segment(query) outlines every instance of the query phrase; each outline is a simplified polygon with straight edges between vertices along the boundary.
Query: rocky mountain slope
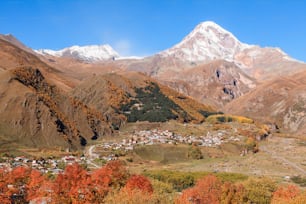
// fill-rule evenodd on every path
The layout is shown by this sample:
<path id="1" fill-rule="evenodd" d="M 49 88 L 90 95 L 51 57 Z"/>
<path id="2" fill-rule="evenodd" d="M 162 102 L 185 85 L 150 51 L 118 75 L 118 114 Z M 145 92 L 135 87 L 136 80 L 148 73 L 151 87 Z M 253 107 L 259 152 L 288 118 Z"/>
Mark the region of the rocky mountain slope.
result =
<path id="1" fill-rule="evenodd" d="M 306 119 L 305 115 L 306 111 L 306 70 L 301 72 L 287 77 L 282 77 L 263 83 L 250 92 L 226 105 L 225 110 L 228 112 L 235 114 L 240 114 L 254 118 L 263 121 L 274 123 L 285 132 L 290 132 L 305 138 L 306 130 Z"/>
<path id="2" fill-rule="evenodd" d="M 256 86 L 256 80 L 250 77 L 237 67 L 233 62 L 229 62 L 221 60 L 215 60 L 213 62 L 197 66 L 191 69 L 172 74 L 169 72 L 166 74 L 159 77 L 159 81 L 180 92 L 188 95 L 206 104 L 209 104 L 213 106 L 222 107 L 229 102 L 243 95 Z"/>
<path id="3" fill-rule="evenodd" d="M 131 70 L 143 72 L 159 80 L 163 83 L 173 88 L 182 93 L 193 97 L 201 101 L 215 106 L 221 108 L 230 101 L 243 95 L 255 87 L 257 83 L 279 77 L 299 72 L 305 68 L 304 63 L 295 60 L 278 48 L 262 48 L 258 46 L 245 44 L 239 41 L 233 34 L 212 22 L 204 22 L 199 25 L 179 43 L 168 49 L 150 57 L 128 63 L 127 70 Z M 221 71 L 223 79 L 218 81 L 215 74 Z M 236 81 L 234 86 L 232 81 Z"/>
<path id="4" fill-rule="evenodd" d="M 172 47 L 148 58 L 141 62 L 132 63 L 128 68 L 132 70 L 142 71 L 157 77 L 170 70 L 175 71 L 187 70 L 201 64 L 205 64 L 215 60 L 224 60 L 230 62 L 232 62 L 249 75 L 259 80 L 268 79 L 275 76 L 284 75 L 288 74 L 289 69 L 287 65 L 290 65 L 290 73 L 298 71 L 302 69 L 302 63 L 293 59 L 281 50 L 278 48 L 262 48 L 258 46 L 246 44 L 241 42 L 231 33 L 213 22 L 208 21 L 201 23 L 180 42 Z"/>

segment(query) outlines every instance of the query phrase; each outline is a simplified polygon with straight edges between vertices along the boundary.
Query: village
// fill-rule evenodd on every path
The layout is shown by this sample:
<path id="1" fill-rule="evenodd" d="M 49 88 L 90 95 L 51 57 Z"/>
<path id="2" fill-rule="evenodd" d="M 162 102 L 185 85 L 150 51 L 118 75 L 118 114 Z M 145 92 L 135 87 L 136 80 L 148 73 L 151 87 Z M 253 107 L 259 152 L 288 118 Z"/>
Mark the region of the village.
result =
<path id="1" fill-rule="evenodd" d="M 24 166 L 39 170 L 43 173 L 57 174 L 61 173 L 66 166 L 74 163 L 78 163 L 86 167 L 99 168 L 101 165 L 96 164 L 97 159 L 105 162 L 118 159 L 118 155 L 113 152 L 120 150 L 124 152 L 134 151 L 135 146 L 159 144 L 171 144 L 175 145 L 180 144 L 191 144 L 206 147 L 216 147 L 220 145 L 231 141 L 236 142 L 241 140 L 241 136 L 233 136 L 224 130 L 220 130 L 215 132 L 207 132 L 207 134 L 202 136 L 183 136 L 172 132 L 168 130 L 163 130 L 153 129 L 151 130 L 146 130 L 136 131 L 130 136 L 118 142 L 105 142 L 91 146 L 86 150 L 82 156 L 74 156 L 68 153 L 60 158 L 42 158 L 36 159 L 23 156 L 14 157 L 4 156 L 1 157 L 0 168 L 11 169 L 18 166 Z M 107 155 L 100 154 L 101 151 L 108 152 Z"/>
<path id="2" fill-rule="evenodd" d="M 215 147 L 227 142 L 234 141 L 239 141 L 242 139 L 239 137 L 231 136 L 224 130 L 212 133 L 208 132 L 206 136 L 183 136 L 172 132 L 167 130 L 162 130 L 154 129 L 152 130 L 142 130 L 134 133 L 130 138 L 124 139 L 120 143 L 112 142 L 104 143 L 100 145 L 106 150 L 113 149 L 118 150 L 116 149 L 133 150 L 134 146 L 139 145 L 167 144 L 193 144 L 199 146 L 211 147 Z"/>
<path id="3" fill-rule="evenodd" d="M 3 168 L 9 170 L 19 166 L 28 167 L 38 170 L 43 173 L 57 174 L 62 173 L 66 165 L 70 165 L 74 163 L 78 163 L 81 165 L 85 165 L 86 163 L 86 159 L 84 156 L 80 157 L 75 156 L 66 154 L 67 155 L 57 159 L 51 157 L 47 158 L 32 158 L 24 156 L 10 157 L 12 156 L 3 156 L 1 157 L 0 168 Z"/>
<path id="4" fill-rule="evenodd" d="M 153 129 L 151 130 L 146 130 L 136 131 L 128 138 L 126 138 L 119 142 L 106 142 L 94 146 L 95 150 L 91 150 L 88 156 L 92 159 L 100 157 L 100 158 L 108 161 L 116 159 L 117 155 L 112 153 L 108 155 L 100 156 L 101 155 L 93 152 L 110 152 L 115 150 L 119 150 L 127 152 L 132 150 L 137 146 L 145 145 L 164 144 L 171 144 L 175 145 L 180 144 L 195 145 L 201 147 L 217 147 L 223 143 L 232 142 L 237 142 L 242 140 L 242 136 L 234 136 L 225 130 L 221 130 L 209 132 L 205 135 L 199 136 L 188 135 L 190 136 L 183 136 L 179 134 L 176 134 L 168 130 L 163 130 Z"/>

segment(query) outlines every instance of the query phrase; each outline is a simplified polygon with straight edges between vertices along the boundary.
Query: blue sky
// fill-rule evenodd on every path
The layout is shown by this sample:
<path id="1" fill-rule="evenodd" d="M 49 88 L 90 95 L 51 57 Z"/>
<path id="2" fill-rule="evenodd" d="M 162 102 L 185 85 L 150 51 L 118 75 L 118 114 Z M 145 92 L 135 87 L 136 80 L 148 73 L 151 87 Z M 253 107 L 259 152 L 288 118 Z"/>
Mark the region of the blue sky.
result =
<path id="1" fill-rule="evenodd" d="M 211 20 L 233 33 L 239 40 L 246 43 L 267 46 L 279 47 L 291 56 L 300 60 L 306 61 L 306 1 L 302 0 L 184 0 L 1 0 L 0 5 L 0 33 L 4 34 L 11 33 L 28 46 L 35 49 L 43 48 L 58 49 L 74 45 L 109 44 L 123 55 L 149 55 L 168 48 L 179 42 L 200 22 Z"/>

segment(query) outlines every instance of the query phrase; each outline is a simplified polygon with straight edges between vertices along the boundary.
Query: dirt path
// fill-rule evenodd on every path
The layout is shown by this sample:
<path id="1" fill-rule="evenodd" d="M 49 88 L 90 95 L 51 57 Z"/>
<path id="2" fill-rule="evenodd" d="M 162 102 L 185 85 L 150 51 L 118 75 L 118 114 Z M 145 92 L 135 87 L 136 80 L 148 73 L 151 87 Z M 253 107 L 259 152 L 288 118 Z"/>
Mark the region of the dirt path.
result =
<path id="1" fill-rule="evenodd" d="M 260 146 L 260 150 L 267 153 L 273 158 L 277 160 L 283 164 L 284 166 L 288 165 L 292 168 L 305 175 L 306 175 L 306 171 L 298 165 L 295 163 L 283 157 L 278 155 L 278 153 L 272 150 L 268 150 L 266 146 Z"/>
<path id="2" fill-rule="evenodd" d="M 102 167 L 92 162 L 93 159 L 97 158 L 97 154 L 93 153 L 93 151 L 95 147 L 95 145 L 91 145 L 86 152 L 88 156 L 87 163 L 95 167 L 95 168 L 99 168 Z"/>

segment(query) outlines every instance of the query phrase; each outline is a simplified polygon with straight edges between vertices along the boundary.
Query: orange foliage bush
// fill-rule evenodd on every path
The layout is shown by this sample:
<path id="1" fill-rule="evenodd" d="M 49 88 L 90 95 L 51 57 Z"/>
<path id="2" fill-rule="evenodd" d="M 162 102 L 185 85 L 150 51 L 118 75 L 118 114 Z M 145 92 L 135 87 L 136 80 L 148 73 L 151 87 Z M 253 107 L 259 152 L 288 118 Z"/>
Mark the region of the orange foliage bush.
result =
<path id="1" fill-rule="evenodd" d="M 153 193 L 153 188 L 151 183 L 146 177 L 139 175 L 134 175 L 128 180 L 125 186 L 125 189 L 129 191 L 132 191 L 136 189 L 149 193 Z"/>
<path id="2" fill-rule="evenodd" d="M 209 175 L 198 181 L 195 186 L 186 190 L 182 192 L 182 194 L 176 201 L 177 204 L 189 204 L 193 203 L 200 204 L 220 204 L 218 203 L 224 204 L 245 203 L 247 202 L 246 191 L 242 184 L 235 184 L 228 182 L 223 183 L 216 177 L 212 175 Z"/>
<path id="3" fill-rule="evenodd" d="M 114 189 L 119 189 L 123 187 L 128 179 L 129 175 L 122 163 L 119 161 L 114 161 L 107 164 L 103 167 L 90 173 L 85 170 L 77 163 L 67 166 L 64 172 L 60 174 L 53 180 L 48 179 L 38 171 L 23 167 L 16 167 L 11 171 L 7 171 L 3 169 L 0 169 L 0 198 L 1 204 L 12 203 L 27 203 L 27 201 L 35 200 L 35 202 L 62 203 L 80 204 L 83 203 L 100 203 L 104 202 L 104 199 L 109 192 Z M 149 191 L 146 187 L 145 191 Z"/>
<path id="4" fill-rule="evenodd" d="M 216 204 L 220 203 L 221 194 L 222 194 L 221 188 L 222 184 L 221 181 L 214 176 L 213 175 L 209 175 L 199 180 L 193 188 L 190 188 L 183 191 L 181 196 L 177 199 L 176 203 L 179 204 L 199 203 L 204 204 Z"/>
<path id="5" fill-rule="evenodd" d="M 30 173 L 28 182 L 26 186 L 27 194 L 26 200 L 31 200 L 43 197 L 48 196 L 48 189 L 50 189 L 50 182 L 48 182 L 47 178 L 38 171 L 33 169 L 32 169 L 31 173 Z"/>
<path id="6" fill-rule="evenodd" d="M 137 189 L 130 191 L 123 189 L 125 190 L 123 190 L 112 192 L 105 198 L 105 203 L 110 204 L 117 204 L 121 203 L 126 204 L 153 204 L 160 203 L 164 204 L 164 202 L 161 202 L 157 199 L 152 196 L 152 194 L 147 193 Z"/>
<path id="7" fill-rule="evenodd" d="M 0 169 L 0 199 L 3 204 L 7 204 L 11 203 L 10 201 L 10 197 L 8 185 L 7 176 L 7 171 L 6 173 L 5 169 Z"/>
<path id="8" fill-rule="evenodd" d="M 79 165 L 75 164 L 67 166 L 63 173 L 58 175 L 54 180 L 49 179 L 37 170 L 23 167 L 17 167 L 10 171 L 0 168 L 0 198 L 1 204 L 18 203 L 28 203 L 30 200 L 39 203 L 45 202 L 53 204 L 62 203 L 79 204 L 83 203 L 87 204 L 96 203 L 139 203 L 168 203 L 166 197 L 159 196 L 153 192 L 153 188 L 151 183 L 146 177 L 139 175 L 130 176 L 122 162 L 118 161 L 114 161 L 107 164 L 103 167 L 92 172 L 88 172 Z M 207 204 L 215 204 L 219 203 L 224 204 L 245 203 L 252 202 L 258 198 L 267 196 L 256 203 L 265 203 L 280 204 L 291 204 L 306 203 L 306 194 L 301 192 L 296 186 L 279 187 L 276 191 L 275 185 L 267 180 L 253 180 L 249 183 L 239 184 L 235 184 L 228 182 L 223 183 L 216 177 L 211 174 L 197 181 L 194 187 L 184 190 L 181 195 L 174 202 L 178 204 L 188 204 L 192 203 Z M 271 198 L 272 192 L 274 197 Z"/>
<path id="9" fill-rule="evenodd" d="M 56 203 L 84 203 L 85 201 L 89 201 L 91 200 L 93 196 L 91 191 L 89 187 L 91 183 L 91 179 L 89 174 L 80 166 L 77 164 L 72 164 L 74 165 L 67 166 L 63 174 L 59 174 L 52 185 L 52 194 L 51 192 L 52 201 Z"/>
<path id="10" fill-rule="evenodd" d="M 122 187 L 125 183 L 128 177 L 128 173 L 123 165 L 120 161 L 114 161 L 109 163 L 105 166 L 95 171 L 90 174 L 80 166 L 76 164 L 68 166 L 63 174 L 58 175 L 52 186 L 52 202 L 59 203 L 72 203 L 76 204 L 81 203 L 101 203 L 105 197 L 112 188 L 118 188 Z"/>
<path id="11" fill-rule="evenodd" d="M 298 196 L 301 197 L 300 195 L 301 193 L 298 187 L 293 185 L 288 185 L 290 186 L 284 187 L 282 186 L 277 189 L 273 194 L 272 200 L 271 203 L 274 204 L 296 203 L 297 202 L 293 202 Z M 306 201 L 306 197 L 305 195 L 305 199 Z"/>

